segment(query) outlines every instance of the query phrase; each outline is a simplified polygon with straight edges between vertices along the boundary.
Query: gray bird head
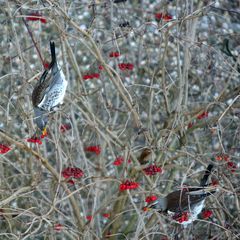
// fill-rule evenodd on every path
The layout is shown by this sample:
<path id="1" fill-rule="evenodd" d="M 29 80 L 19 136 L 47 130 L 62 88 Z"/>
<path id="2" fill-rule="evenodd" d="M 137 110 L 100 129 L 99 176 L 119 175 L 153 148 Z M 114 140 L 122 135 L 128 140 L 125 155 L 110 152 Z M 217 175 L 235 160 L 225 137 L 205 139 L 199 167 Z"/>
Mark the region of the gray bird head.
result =
<path id="1" fill-rule="evenodd" d="M 159 198 L 155 201 L 150 203 L 147 207 L 147 208 L 152 209 L 157 209 L 155 210 L 160 211 L 162 212 L 166 211 L 167 207 L 167 198 Z"/>
<path id="2" fill-rule="evenodd" d="M 34 121 L 40 130 L 43 131 L 45 128 L 47 124 L 48 120 L 48 115 L 46 111 L 39 109 L 41 108 L 34 107 L 34 112 L 35 114 Z"/>

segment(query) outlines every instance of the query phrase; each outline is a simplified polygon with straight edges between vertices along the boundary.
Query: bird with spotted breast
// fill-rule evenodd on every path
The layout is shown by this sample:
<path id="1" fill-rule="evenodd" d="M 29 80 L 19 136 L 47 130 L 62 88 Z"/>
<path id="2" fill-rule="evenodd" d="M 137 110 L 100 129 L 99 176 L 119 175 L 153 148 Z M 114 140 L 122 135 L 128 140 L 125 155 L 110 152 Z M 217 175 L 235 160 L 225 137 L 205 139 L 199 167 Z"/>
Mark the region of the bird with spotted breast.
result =
<path id="1" fill-rule="evenodd" d="M 170 193 L 165 197 L 159 198 L 153 202 L 149 203 L 146 210 L 152 209 L 156 209 L 160 213 L 164 213 L 171 216 L 173 220 L 183 225 L 187 225 L 191 223 L 196 220 L 198 215 L 202 210 L 205 205 L 205 199 L 209 196 L 215 193 L 216 187 L 207 184 L 208 179 L 213 169 L 213 165 L 209 164 L 207 168 L 203 177 L 200 182 L 200 187 L 186 187 L 181 190 L 174 191 Z"/>
<path id="2" fill-rule="evenodd" d="M 35 116 L 34 121 L 38 127 L 42 131 L 46 131 L 46 126 L 48 122 L 48 116 L 49 112 L 53 111 L 55 107 L 56 107 L 63 103 L 63 101 L 68 83 L 67 82 L 63 72 L 61 68 L 57 62 L 55 50 L 55 43 L 51 41 L 50 44 L 51 58 L 51 62 L 48 68 L 44 71 L 34 89 L 32 93 L 32 100 Z"/>

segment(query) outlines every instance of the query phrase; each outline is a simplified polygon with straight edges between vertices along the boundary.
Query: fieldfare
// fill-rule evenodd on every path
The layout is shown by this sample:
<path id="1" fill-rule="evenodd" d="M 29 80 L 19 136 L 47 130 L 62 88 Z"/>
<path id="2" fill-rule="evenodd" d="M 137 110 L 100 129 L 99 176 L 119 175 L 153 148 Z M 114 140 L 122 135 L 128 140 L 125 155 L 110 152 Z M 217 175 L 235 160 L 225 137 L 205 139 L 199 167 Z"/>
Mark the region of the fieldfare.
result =
<path id="1" fill-rule="evenodd" d="M 66 91 L 67 85 L 68 84 L 66 80 L 62 70 L 59 66 L 57 62 L 55 51 L 55 46 L 54 42 L 50 42 L 51 62 L 48 68 L 43 73 L 34 89 L 32 93 L 32 101 L 34 109 L 35 116 L 34 120 L 40 130 L 44 131 L 48 120 L 48 116 L 49 112 L 55 110 L 53 109 L 63 103 L 64 96 Z"/>
<path id="2" fill-rule="evenodd" d="M 170 193 L 164 198 L 159 198 L 153 202 L 152 202 L 145 208 L 150 209 L 155 209 L 161 213 L 165 213 L 171 216 L 173 220 L 179 223 L 186 225 L 191 223 L 196 220 L 198 215 L 202 210 L 205 204 L 205 199 L 216 191 L 216 187 L 207 184 L 208 179 L 213 169 L 213 165 L 209 164 L 202 179 L 201 178 L 200 187 L 185 187 L 184 189 L 175 191 Z"/>

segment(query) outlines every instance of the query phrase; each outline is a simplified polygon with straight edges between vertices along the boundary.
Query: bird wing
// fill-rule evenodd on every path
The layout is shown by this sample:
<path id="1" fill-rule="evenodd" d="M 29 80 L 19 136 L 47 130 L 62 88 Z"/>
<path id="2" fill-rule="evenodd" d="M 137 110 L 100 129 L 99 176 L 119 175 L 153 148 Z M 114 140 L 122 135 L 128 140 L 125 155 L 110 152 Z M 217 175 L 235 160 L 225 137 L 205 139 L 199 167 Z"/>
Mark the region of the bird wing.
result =
<path id="1" fill-rule="evenodd" d="M 52 68 L 51 70 L 51 74 L 50 74 L 48 83 L 46 83 L 45 95 L 46 94 L 48 94 L 52 89 L 54 87 L 58 84 L 62 84 L 65 79 L 64 75 L 63 74 L 59 68 L 57 64 L 58 63 L 55 63 Z"/>
<path id="2" fill-rule="evenodd" d="M 34 107 L 38 107 L 39 103 L 40 104 L 43 99 L 47 89 L 49 87 L 50 83 L 51 76 L 48 75 L 49 71 L 50 70 L 45 70 L 39 80 L 39 81 L 35 87 L 32 93 L 32 102 Z"/>
<path id="3" fill-rule="evenodd" d="M 206 194 L 204 195 L 190 195 L 186 193 L 190 193 L 186 190 L 180 190 L 171 193 L 168 195 L 167 196 L 167 209 L 165 210 L 168 210 L 172 212 L 181 212 L 186 210 L 189 208 L 189 204 L 194 205 L 202 201 L 206 196 Z"/>
<path id="4" fill-rule="evenodd" d="M 52 79 L 52 75 L 54 75 L 53 73 L 56 71 L 57 67 L 56 55 L 55 50 L 55 43 L 51 41 L 50 44 L 51 58 L 51 62 L 48 69 L 45 70 L 39 80 L 32 93 L 32 102 L 34 107 L 38 107 L 38 106 L 44 99 L 45 95 L 49 90 L 50 85 L 53 80 Z M 48 74 L 50 69 L 51 69 L 51 75 Z"/>

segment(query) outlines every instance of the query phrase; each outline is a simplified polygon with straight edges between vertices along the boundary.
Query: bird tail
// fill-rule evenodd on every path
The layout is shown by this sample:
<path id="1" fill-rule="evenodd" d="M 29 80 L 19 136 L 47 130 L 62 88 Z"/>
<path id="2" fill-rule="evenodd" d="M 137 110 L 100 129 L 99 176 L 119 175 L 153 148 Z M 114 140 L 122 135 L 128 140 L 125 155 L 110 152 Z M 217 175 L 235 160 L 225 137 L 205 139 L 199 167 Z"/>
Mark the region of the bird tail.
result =
<path id="1" fill-rule="evenodd" d="M 197 189 L 198 188 L 194 188 L 194 190 L 192 190 L 186 193 L 187 195 L 191 195 L 196 196 L 206 197 L 215 193 L 216 191 L 216 186 L 212 186 L 210 185 L 208 186 Z"/>
<path id="2" fill-rule="evenodd" d="M 210 195 L 216 192 L 216 186 L 210 185 L 212 184 L 207 184 L 208 179 L 212 172 L 214 166 L 212 165 L 214 164 L 209 164 L 206 170 L 205 171 L 204 175 L 200 182 L 200 187 L 198 188 L 194 187 L 196 188 L 190 189 L 190 191 L 186 194 L 190 195 L 194 195 L 195 196 L 200 195 L 205 197 Z"/>
<path id="3" fill-rule="evenodd" d="M 52 58 L 49 68 L 50 70 L 56 62 L 56 58 L 55 47 L 55 43 L 52 41 L 50 41 L 50 45 L 51 57 Z"/>
<path id="4" fill-rule="evenodd" d="M 201 178 L 200 185 L 201 187 L 205 187 L 207 183 L 209 177 L 213 169 L 213 164 L 209 164 L 202 179 Z"/>

